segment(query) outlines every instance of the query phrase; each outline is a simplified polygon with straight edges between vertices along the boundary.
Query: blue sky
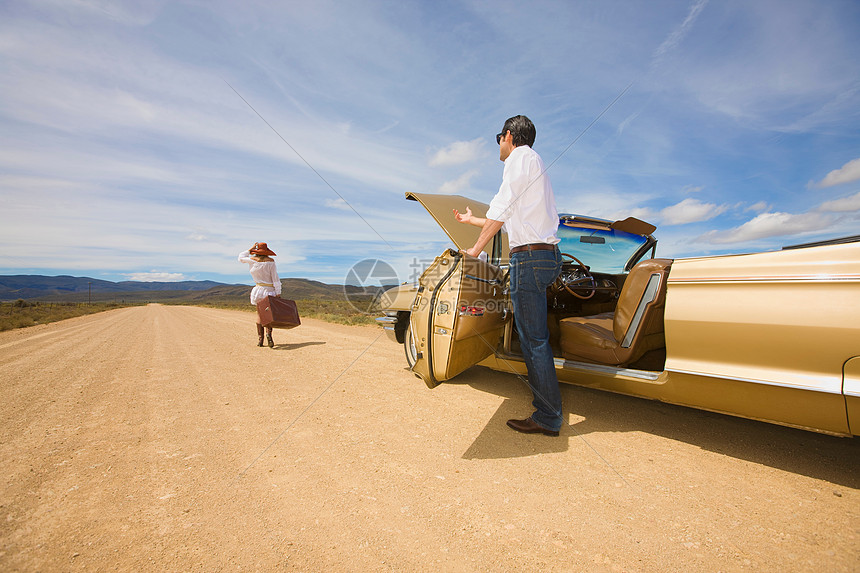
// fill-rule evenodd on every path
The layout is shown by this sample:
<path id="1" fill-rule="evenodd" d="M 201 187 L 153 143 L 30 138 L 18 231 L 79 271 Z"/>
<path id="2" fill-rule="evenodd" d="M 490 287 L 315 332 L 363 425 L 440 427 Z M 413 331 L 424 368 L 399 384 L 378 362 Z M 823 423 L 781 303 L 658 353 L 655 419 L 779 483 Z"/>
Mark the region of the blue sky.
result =
<path id="1" fill-rule="evenodd" d="M 498 188 L 502 169 L 494 137 L 508 116 L 526 114 L 537 124 L 536 149 L 547 163 L 560 211 L 610 218 L 637 216 L 657 225 L 658 256 L 673 257 L 756 251 L 860 232 L 860 1 L 741 0 L 524 2 L 520 1 L 347 2 L 25 0 L 0 3 L 0 274 L 67 274 L 114 280 L 203 280 L 248 282 L 247 270 L 235 256 L 255 241 L 266 241 L 278 254 L 279 274 L 341 284 L 355 263 L 370 258 L 385 260 L 406 281 L 450 243 L 419 204 L 404 200 L 405 191 L 462 194 L 488 203 Z M 573 146 L 569 144 L 629 85 L 629 89 Z"/>

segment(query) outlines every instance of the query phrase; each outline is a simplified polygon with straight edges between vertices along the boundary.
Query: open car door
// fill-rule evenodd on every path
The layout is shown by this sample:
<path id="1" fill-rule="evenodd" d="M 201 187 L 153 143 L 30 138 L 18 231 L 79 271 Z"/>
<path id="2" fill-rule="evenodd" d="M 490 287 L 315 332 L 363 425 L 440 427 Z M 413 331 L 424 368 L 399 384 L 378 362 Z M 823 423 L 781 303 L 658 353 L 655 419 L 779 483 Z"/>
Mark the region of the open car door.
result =
<path id="1" fill-rule="evenodd" d="M 449 248 L 434 260 L 419 279 L 419 288 L 411 310 L 410 325 L 416 348 L 416 361 L 411 370 L 431 388 L 453 377 L 495 352 L 503 333 L 506 314 L 504 306 L 504 272 L 501 268 Z"/>

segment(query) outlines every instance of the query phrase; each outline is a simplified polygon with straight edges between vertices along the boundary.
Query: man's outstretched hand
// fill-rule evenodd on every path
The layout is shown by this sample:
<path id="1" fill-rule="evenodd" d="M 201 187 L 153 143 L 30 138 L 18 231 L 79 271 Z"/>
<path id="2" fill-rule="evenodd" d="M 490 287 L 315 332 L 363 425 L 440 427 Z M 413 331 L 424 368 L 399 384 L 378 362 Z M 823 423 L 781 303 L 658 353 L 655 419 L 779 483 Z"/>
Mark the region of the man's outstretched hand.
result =
<path id="1" fill-rule="evenodd" d="M 461 213 L 455 208 L 453 211 L 455 217 L 458 222 L 462 223 L 471 224 L 473 216 L 470 208 L 467 205 L 465 213 Z"/>

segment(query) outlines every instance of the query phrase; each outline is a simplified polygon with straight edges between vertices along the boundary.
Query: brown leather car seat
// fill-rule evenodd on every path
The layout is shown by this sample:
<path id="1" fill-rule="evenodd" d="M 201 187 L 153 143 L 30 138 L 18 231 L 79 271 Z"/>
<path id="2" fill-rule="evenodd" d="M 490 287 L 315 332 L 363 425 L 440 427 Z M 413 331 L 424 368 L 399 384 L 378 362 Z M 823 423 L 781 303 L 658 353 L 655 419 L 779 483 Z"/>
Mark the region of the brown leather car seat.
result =
<path id="1" fill-rule="evenodd" d="M 672 261 L 668 259 L 649 259 L 636 264 L 628 275 L 621 291 L 615 312 L 585 317 L 571 317 L 560 320 L 560 344 L 565 358 L 616 366 L 625 366 L 637 360 L 647 351 L 665 347 L 663 320 L 666 291 L 666 281 Z"/>

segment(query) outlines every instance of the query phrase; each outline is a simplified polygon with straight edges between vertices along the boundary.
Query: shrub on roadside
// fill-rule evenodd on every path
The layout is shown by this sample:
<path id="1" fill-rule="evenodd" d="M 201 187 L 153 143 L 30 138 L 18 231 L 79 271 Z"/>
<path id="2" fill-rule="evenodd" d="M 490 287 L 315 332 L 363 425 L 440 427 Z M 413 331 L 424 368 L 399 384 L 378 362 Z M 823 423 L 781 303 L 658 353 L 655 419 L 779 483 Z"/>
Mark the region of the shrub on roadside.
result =
<path id="1" fill-rule="evenodd" d="M 113 302 L 109 303 L 95 303 L 91 304 L 81 303 L 47 302 L 18 300 L 17 301 L 0 303 L 0 331 L 3 331 L 49 323 L 126 306 L 132 306 Z"/>

